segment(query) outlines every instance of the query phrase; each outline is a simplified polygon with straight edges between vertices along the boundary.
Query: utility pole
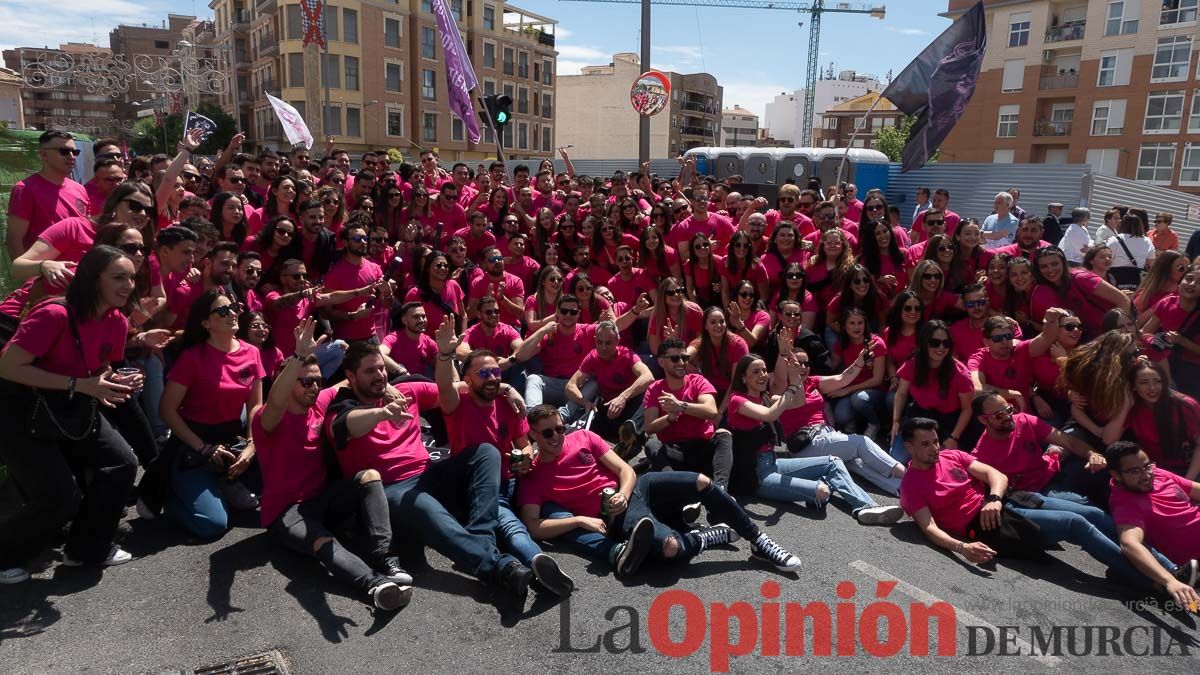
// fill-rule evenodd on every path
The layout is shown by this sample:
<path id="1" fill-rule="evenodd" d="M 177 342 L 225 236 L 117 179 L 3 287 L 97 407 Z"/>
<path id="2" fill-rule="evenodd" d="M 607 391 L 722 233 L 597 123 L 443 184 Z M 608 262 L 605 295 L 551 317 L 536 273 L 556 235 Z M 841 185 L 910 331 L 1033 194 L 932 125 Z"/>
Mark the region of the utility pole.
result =
<path id="1" fill-rule="evenodd" d="M 641 29 L 640 36 L 641 40 L 640 49 L 641 71 L 643 73 L 650 71 L 651 51 L 651 0 L 641 0 Z M 639 114 L 639 166 L 650 160 L 650 140 L 651 120 L 649 116 Z"/>

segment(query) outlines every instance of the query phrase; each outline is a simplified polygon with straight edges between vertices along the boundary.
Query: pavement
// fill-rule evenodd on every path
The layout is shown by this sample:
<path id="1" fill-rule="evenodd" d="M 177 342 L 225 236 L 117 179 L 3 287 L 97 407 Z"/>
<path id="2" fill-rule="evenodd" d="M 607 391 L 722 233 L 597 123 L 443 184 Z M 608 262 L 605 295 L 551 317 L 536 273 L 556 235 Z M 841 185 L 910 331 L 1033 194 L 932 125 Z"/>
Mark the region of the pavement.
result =
<path id="1" fill-rule="evenodd" d="M 404 561 L 416 579 L 412 604 L 397 613 L 376 612 L 362 598 L 324 573 L 317 563 L 281 549 L 250 523 L 213 542 L 192 541 L 160 521 L 142 521 L 131 511 L 123 544 L 137 559 L 106 571 L 62 567 L 57 552 L 50 552 L 30 583 L 0 587 L 0 673 L 185 673 L 270 649 L 280 650 L 293 673 L 486 673 L 505 672 L 638 673 L 757 672 L 900 673 L 1020 672 L 1027 673 L 1196 673 L 1200 668 L 1200 632 L 1195 615 L 1177 612 L 1106 578 L 1104 568 L 1072 544 L 1053 551 L 1048 562 L 1006 562 L 984 569 L 931 548 L 909 519 L 891 528 L 861 526 L 835 504 L 824 511 L 753 501 L 747 507 L 755 521 L 780 543 L 801 556 L 804 566 L 797 574 L 783 574 L 750 559 L 748 542 L 705 552 L 687 566 L 648 563 L 634 582 L 616 581 L 608 568 L 562 550 L 549 549 L 578 587 L 568 603 L 531 596 L 525 608 L 517 608 L 431 550 L 421 559 Z M 939 655 L 939 630 L 929 611 L 947 619 L 943 655 Z M 814 648 L 828 648 L 830 655 L 813 655 Z"/>

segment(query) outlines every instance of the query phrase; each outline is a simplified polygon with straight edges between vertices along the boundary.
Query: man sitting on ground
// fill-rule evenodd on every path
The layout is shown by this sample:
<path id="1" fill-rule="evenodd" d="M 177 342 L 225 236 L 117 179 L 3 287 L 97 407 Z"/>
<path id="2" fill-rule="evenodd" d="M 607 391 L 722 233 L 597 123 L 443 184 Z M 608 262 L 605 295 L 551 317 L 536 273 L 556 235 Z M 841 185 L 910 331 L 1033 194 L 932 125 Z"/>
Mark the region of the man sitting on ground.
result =
<path id="1" fill-rule="evenodd" d="M 618 456 L 627 461 L 640 450 L 638 440 L 642 435 L 643 415 L 642 395 L 654 380 L 653 374 L 633 350 L 619 344 L 620 334 L 615 322 L 603 321 L 597 324 L 594 349 L 586 356 L 566 386 L 566 394 L 571 401 L 591 412 L 596 411 L 590 429 L 608 441 L 618 441 Z M 582 389 L 594 378 L 600 394 L 599 404 L 583 396 Z"/>

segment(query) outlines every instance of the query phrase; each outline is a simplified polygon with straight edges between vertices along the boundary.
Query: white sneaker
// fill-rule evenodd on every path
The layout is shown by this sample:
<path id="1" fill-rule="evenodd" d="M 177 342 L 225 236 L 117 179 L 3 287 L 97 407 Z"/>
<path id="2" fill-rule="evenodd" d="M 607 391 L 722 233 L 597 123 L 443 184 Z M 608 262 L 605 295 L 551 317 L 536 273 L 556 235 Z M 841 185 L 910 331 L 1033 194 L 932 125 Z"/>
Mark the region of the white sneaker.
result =
<path id="1" fill-rule="evenodd" d="M 861 509 L 854 515 L 861 525 L 890 525 L 896 523 L 904 516 L 904 512 L 902 508 L 898 506 L 878 506 Z"/>
<path id="2" fill-rule="evenodd" d="M 153 520 L 157 518 L 157 514 L 140 498 L 136 502 L 135 510 L 139 518 L 146 520 Z"/>
<path id="3" fill-rule="evenodd" d="M 116 566 L 127 563 L 133 559 L 133 556 L 119 547 L 120 546 L 113 545 L 107 558 L 99 564 L 104 567 Z M 85 563 L 75 560 L 64 554 L 62 565 L 69 567 L 80 567 Z"/>
<path id="4" fill-rule="evenodd" d="M 18 567 L 12 568 L 0 569 L 0 584 L 16 584 L 28 581 L 31 577 L 26 569 Z"/>
<path id="5" fill-rule="evenodd" d="M 688 528 L 695 528 L 702 514 L 702 504 L 699 502 L 684 505 L 681 512 L 681 516 L 684 523 Z"/>

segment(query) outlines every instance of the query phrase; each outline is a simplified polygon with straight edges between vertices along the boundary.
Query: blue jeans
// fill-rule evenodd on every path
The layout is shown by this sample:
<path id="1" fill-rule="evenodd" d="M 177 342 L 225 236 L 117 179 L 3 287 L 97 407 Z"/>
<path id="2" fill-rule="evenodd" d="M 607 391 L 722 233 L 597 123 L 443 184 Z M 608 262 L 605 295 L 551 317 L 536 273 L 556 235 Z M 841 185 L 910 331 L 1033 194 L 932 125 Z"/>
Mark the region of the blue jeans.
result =
<path id="1" fill-rule="evenodd" d="M 338 340 L 334 340 L 325 343 L 317 347 L 314 353 L 318 360 L 318 365 L 323 378 L 327 379 L 333 378 L 338 374 L 347 345 L 344 341 Z"/>
<path id="2" fill-rule="evenodd" d="M 512 509 L 511 505 L 515 497 L 517 482 L 515 478 L 511 478 L 507 481 L 502 481 L 499 488 L 498 503 L 498 526 L 497 533 L 501 547 L 515 556 L 522 564 L 529 565 L 534 556 L 542 552 L 541 548 L 530 536 L 526 527 L 519 517 Z"/>
<path id="3" fill-rule="evenodd" d="M 654 524 L 654 547 L 651 554 L 658 559 L 668 559 L 664 553 L 664 544 L 669 539 L 675 539 L 679 546 L 678 554 L 669 559 L 685 563 L 700 552 L 698 539 L 693 536 L 686 536 L 672 526 L 682 526 L 681 511 L 684 506 L 699 501 L 706 509 L 710 523 L 726 523 L 746 540 L 753 541 L 759 536 L 760 531 L 747 514 L 727 492 L 711 480 L 705 489 L 697 488 L 697 482 L 701 474 L 683 471 L 645 473 L 639 476 L 627 510 L 618 516 L 614 526 L 619 526 L 626 539 L 634 527 L 642 518 L 650 517 Z"/>
<path id="4" fill-rule="evenodd" d="M 499 494 L 500 459 L 498 451 L 491 445 L 484 444 L 467 449 L 439 462 L 430 464 L 422 474 L 388 485 L 385 489 L 394 531 L 407 526 L 419 532 L 427 544 L 466 569 L 481 581 L 492 582 L 498 580 L 498 573 L 517 558 L 500 552 L 496 546 Z M 460 524 L 442 503 L 466 493 L 468 513 L 466 525 Z"/>
<path id="5" fill-rule="evenodd" d="M 603 534 L 582 528 L 576 528 L 559 536 L 555 540 L 565 543 L 581 555 L 593 560 L 604 562 L 609 562 L 613 551 L 619 542 Z M 576 515 L 560 505 L 551 502 L 547 502 L 542 505 L 540 515 L 544 519 L 562 519 L 571 518 Z"/>
<path id="6" fill-rule="evenodd" d="M 568 399 L 566 392 L 566 386 L 568 379 L 552 377 L 540 374 L 528 374 L 526 379 L 525 394 L 525 400 L 528 410 L 545 403 L 559 406 L 559 413 L 564 423 L 574 422 L 582 416 L 583 408 Z M 581 388 L 581 393 L 584 399 L 590 400 L 595 398 L 599 393 L 598 383 L 592 379 Z"/>
<path id="7" fill-rule="evenodd" d="M 159 416 L 159 402 L 165 387 L 164 374 L 164 365 L 160 356 L 156 354 L 150 354 L 143 358 L 131 362 L 142 369 L 144 374 L 144 383 L 140 398 L 155 437 L 160 438 L 167 435 L 169 429 Z"/>
<path id="8" fill-rule="evenodd" d="M 831 456 L 817 456 L 801 458 L 777 458 L 773 451 L 759 452 L 756 468 L 760 483 L 756 496 L 777 501 L 806 502 L 821 506 L 825 505 L 816 497 L 817 486 L 822 482 L 844 499 L 855 513 L 862 509 L 878 506 L 876 502 L 853 481 L 842 459 Z"/>
<path id="9" fill-rule="evenodd" d="M 834 420 L 837 427 L 841 428 L 857 419 L 863 419 L 868 424 L 878 425 L 880 421 L 879 412 L 884 404 L 885 396 L 883 391 L 876 389 L 865 389 L 853 393 L 836 400 L 834 404 Z"/>
<path id="10" fill-rule="evenodd" d="M 848 435 L 826 426 L 823 432 L 818 434 L 809 445 L 798 451 L 793 451 L 789 443 L 789 449 L 795 457 L 812 457 L 830 455 L 847 461 L 847 468 L 859 474 L 873 484 L 893 495 L 898 495 L 900 479 L 892 475 L 895 466 L 900 463 L 883 451 L 871 438 L 860 435 Z"/>
<path id="11" fill-rule="evenodd" d="M 198 537 L 209 539 L 218 538 L 229 529 L 227 508 L 220 493 L 221 476 L 205 467 L 184 470 L 176 462 L 171 469 L 171 490 L 164 507 L 165 516 Z"/>

